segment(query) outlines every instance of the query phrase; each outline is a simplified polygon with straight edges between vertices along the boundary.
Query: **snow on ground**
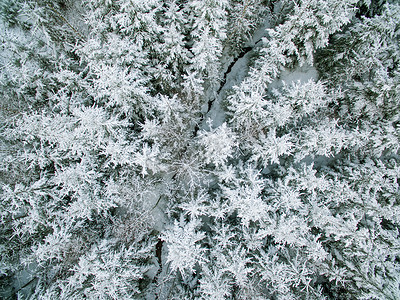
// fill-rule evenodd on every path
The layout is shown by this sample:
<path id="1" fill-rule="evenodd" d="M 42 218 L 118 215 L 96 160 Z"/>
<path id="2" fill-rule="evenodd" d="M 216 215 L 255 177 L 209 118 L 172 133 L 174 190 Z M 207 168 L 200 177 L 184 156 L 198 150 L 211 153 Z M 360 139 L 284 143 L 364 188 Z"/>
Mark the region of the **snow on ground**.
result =
<path id="1" fill-rule="evenodd" d="M 289 70 L 287 69 L 283 70 L 277 79 L 269 85 L 269 89 L 276 89 L 282 87 L 284 83 L 286 84 L 290 84 L 296 82 L 306 83 L 307 82 L 311 79 L 312 79 L 317 82 L 318 78 L 318 72 L 314 66 L 311 66 L 307 64 L 304 64 L 304 65 L 293 70 Z"/>
<path id="2" fill-rule="evenodd" d="M 269 18 L 267 18 L 261 26 L 254 32 L 252 37 L 250 39 L 244 46 L 245 47 L 252 47 L 254 48 L 259 41 L 264 37 L 266 36 L 267 32 L 266 30 L 270 28 L 271 28 L 271 23 Z"/>
<path id="3" fill-rule="evenodd" d="M 155 184 L 153 189 L 150 193 L 146 194 L 146 201 L 143 203 L 144 207 L 143 206 L 144 211 L 148 211 L 151 217 L 152 227 L 156 230 L 160 232 L 164 229 L 166 223 L 165 208 L 165 204 L 162 198 L 162 194 L 166 192 L 167 187 L 162 184 Z M 165 180 L 167 183 L 170 178 L 169 174 L 165 176 Z"/>

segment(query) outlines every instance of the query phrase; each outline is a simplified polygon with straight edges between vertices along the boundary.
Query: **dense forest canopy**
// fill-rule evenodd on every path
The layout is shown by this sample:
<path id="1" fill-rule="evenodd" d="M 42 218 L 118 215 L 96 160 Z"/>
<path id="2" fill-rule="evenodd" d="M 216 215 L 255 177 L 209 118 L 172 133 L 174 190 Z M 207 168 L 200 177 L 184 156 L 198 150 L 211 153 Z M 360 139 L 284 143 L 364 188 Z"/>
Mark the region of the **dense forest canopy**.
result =
<path id="1" fill-rule="evenodd" d="M 392 299 L 400 299 L 400 155 L 400 5 L 393 0 L 3 0 L 0 4 L 0 219 L 0 298 L 9 299 Z"/>

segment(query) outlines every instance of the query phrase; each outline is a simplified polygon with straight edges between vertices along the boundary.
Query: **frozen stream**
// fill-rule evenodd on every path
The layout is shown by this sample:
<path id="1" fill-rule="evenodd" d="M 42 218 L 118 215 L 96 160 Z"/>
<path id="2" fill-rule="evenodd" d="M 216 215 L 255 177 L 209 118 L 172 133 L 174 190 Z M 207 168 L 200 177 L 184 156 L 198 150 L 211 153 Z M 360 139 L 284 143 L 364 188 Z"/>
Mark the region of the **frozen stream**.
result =
<path id="1" fill-rule="evenodd" d="M 242 52 L 234 59 L 229 61 L 226 65 L 226 70 L 219 89 L 216 93 L 215 97 L 212 97 L 208 104 L 208 109 L 207 109 L 203 120 L 200 129 L 205 130 L 209 130 L 207 123 L 207 120 L 211 119 L 213 128 L 221 126 L 226 120 L 226 111 L 223 106 L 223 104 L 232 88 L 239 85 L 247 75 L 249 70 L 251 57 L 256 54 L 256 51 L 261 47 L 263 43 L 262 39 L 267 35 L 266 30 L 271 27 L 268 21 L 254 33 L 253 37 L 245 46 Z M 293 70 L 285 69 L 275 81 L 271 83 L 269 89 L 280 88 L 284 83 L 289 84 L 293 82 L 306 82 L 311 79 L 318 81 L 318 73 L 314 66 L 311 66 L 306 64 Z"/>

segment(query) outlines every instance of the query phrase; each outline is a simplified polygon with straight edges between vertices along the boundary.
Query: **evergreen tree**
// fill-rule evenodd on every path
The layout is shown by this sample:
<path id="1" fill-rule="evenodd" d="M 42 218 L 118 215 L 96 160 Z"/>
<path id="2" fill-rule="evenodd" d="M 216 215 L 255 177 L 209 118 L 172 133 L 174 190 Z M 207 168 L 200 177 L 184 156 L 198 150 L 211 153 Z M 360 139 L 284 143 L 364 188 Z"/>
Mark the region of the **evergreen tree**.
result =
<path id="1" fill-rule="evenodd" d="M 245 0 L 204 1 L 64 0 L 20 0 L 0 2 L 0 96 L 0 187 L 0 298 L 14 299 L 398 299 L 400 295 L 399 117 L 399 40 L 400 6 L 390 1 L 322 0 L 271 1 Z"/>

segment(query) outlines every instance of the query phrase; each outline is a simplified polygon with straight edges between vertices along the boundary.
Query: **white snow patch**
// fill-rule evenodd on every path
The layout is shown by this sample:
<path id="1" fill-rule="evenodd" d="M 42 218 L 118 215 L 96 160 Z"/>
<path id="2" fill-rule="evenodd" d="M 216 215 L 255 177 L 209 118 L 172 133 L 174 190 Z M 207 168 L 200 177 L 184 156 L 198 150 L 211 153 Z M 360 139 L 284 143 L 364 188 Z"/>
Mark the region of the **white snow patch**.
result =
<path id="1" fill-rule="evenodd" d="M 38 264 L 35 262 L 29 264 L 26 268 L 22 270 L 17 272 L 14 278 L 13 286 L 13 290 L 15 291 L 19 291 L 19 295 L 26 297 L 31 294 L 32 290 L 34 287 L 35 281 L 30 282 L 35 276 L 35 274 L 37 270 Z"/>
<path id="2" fill-rule="evenodd" d="M 267 29 L 271 28 L 270 18 L 267 18 L 258 29 L 254 32 L 252 37 L 251 38 L 245 45 L 245 47 L 255 47 L 258 42 L 264 37 L 267 35 Z"/>
<path id="3" fill-rule="evenodd" d="M 162 206 L 162 203 L 159 203 L 151 212 L 153 219 L 153 228 L 158 231 L 161 232 L 164 230 L 165 225 L 167 222 L 164 210 L 159 206 Z"/>
<path id="4" fill-rule="evenodd" d="M 158 262 L 157 257 L 153 256 L 151 259 L 151 260 L 153 264 L 148 270 L 145 274 L 148 277 L 152 280 L 157 276 L 158 271 L 160 267 L 158 264 Z"/>
<path id="5" fill-rule="evenodd" d="M 307 64 L 304 64 L 303 66 L 295 68 L 294 70 L 290 70 L 286 69 L 280 73 L 279 78 L 278 78 L 269 85 L 269 89 L 279 88 L 283 86 L 283 83 L 289 84 L 294 83 L 300 82 L 301 83 L 305 83 L 309 81 L 311 79 L 315 81 L 319 80 L 318 79 L 318 72 L 314 66 L 311 66 Z"/>
<path id="6" fill-rule="evenodd" d="M 145 211 L 148 211 L 151 216 L 152 227 L 159 232 L 163 232 L 166 222 L 165 209 L 165 205 L 164 201 L 165 201 L 162 197 L 163 192 L 166 188 L 162 184 L 158 184 L 154 189 L 151 194 L 147 195 L 146 203 L 144 203 L 144 207 Z"/>

